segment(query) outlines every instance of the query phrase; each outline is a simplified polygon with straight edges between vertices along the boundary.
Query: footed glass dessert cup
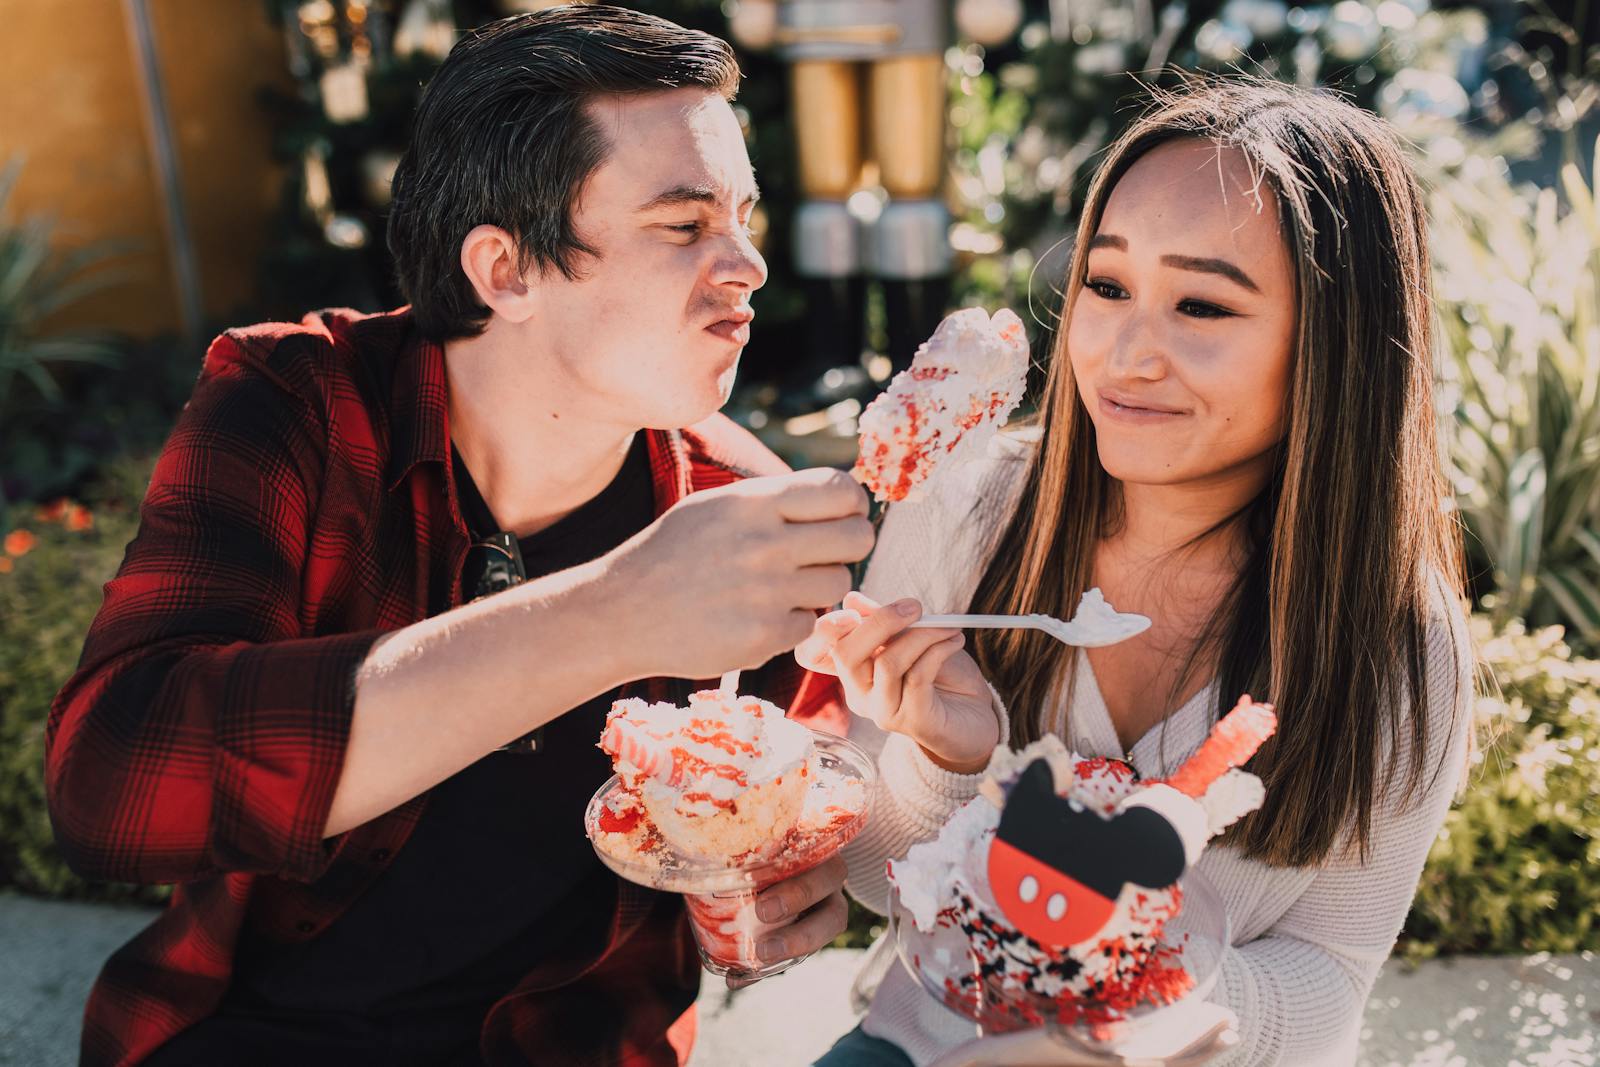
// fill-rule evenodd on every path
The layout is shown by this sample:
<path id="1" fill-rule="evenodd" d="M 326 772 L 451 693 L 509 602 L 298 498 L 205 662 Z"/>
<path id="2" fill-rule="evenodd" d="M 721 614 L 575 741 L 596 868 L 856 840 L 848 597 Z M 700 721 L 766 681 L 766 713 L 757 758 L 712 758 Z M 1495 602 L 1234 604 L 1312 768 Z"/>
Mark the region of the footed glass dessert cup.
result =
<path id="1" fill-rule="evenodd" d="M 601 816 L 608 802 L 624 788 L 615 774 L 593 795 L 585 813 L 585 828 L 600 860 L 621 878 L 649 888 L 683 894 L 702 962 L 708 971 L 721 976 L 749 980 L 777 974 L 806 957 L 763 963 L 756 950 L 768 934 L 793 920 L 764 924 L 756 915 L 756 898 L 762 889 L 802 873 L 828 860 L 864 829 L 875 771 L 872 761 L 858 746 L 833 735 L 813 731 L 817 771 L 808 796 L 808 812 L 828 811 L 830 795 L 860 798 L 856 809 L 840 808 L 825 819 L 805 818 L 763 854 L 731 862 L 680 853 L 662 840 L 645 849 L 623 848 L 615 836 L 601 832 Z"/>

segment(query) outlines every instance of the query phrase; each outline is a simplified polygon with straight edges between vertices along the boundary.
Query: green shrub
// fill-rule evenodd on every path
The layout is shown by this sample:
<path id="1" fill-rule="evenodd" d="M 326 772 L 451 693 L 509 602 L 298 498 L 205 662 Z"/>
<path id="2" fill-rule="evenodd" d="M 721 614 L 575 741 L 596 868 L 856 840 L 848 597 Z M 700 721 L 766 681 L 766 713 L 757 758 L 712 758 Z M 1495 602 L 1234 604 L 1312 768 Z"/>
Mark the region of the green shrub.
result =
<path id="1" fill-rule="evenodd" d="M 1497 631 L 1482 617 L 1474 620 L 1476 640 L 1499 689 L 1478 699 L 1475 715 L 1481 741 L 1464 796 L 1450 814 L 1430 854 L 1402 939 L 1401 951 L 1410 959 L 1460 953 L 1574 952 L 1600 949 L 1600 879 L 1593 874 L 1600 864 L 1600 662 L 1574 657 L 1555 626 L 1529 633 L 1516 621 Z"/>
<path id="2" fill-rule="evenodd" d="M 1437 293 L 1442 309 L 1443 337 L 1454 358 L 1446 364 L 1446 378 L 1453 394 L 1457 440 L 1451 454 L 1453 473 L 1475 573 L 1487 579 L 1482 605 L 1502 624 L 1525 618 L 1533 627 L 1560 624 L 1592 650 L 1600 649 L 1600 334 L 1600 221 L 1593 192 L 1575 161 L 1563 167 L 1559 189 L 1515 188 L 1501 159 L 1475 156 L 1456 174 L 1436 178 L 1433 227 Z"/>
<path id="3" fill-rule="evenodd" d="M 102 334 L 84 330 L 64 330 L 54 325 L 54 318 L 114 284 L 122 277 L 108 262 L 123 246 L 101 241 L 68 251 L 57 250 L 57 230 L 52 221 L 37 214 L 12 221 L 6 206 L 21 168 L 20 159 L 0 168 L 0 456 L 0 526 L 7 526 L 7 501 L 26 497 L 36 482 L 46 482 L 61 473 L 49 470 L 56 460 L 72 457 L 40 455 L 34 429 L 60 417 L 66 406 L 59 376 L 68 365 L 115 366 L 121 360 L 121 350 Z"/>
<path id="4" fill-rule="evenodd" d="M 16 507 L 0 556 L 0 750 L 0 885 L 55 896 L 107 898 L 151 897 L 151 891 L 87 883 L 67 870 L 55 851 L 44 800 L 43 777 L 43 733 L 50 702 L 77 664 L 86 631 L 102 600 L 101 588 L 114 572 L 136 528 L 138 504 L 149 476 L 148 462 L 123 461 L 112 465 L 84 506 L 62 502 L 28 514 Z"/>

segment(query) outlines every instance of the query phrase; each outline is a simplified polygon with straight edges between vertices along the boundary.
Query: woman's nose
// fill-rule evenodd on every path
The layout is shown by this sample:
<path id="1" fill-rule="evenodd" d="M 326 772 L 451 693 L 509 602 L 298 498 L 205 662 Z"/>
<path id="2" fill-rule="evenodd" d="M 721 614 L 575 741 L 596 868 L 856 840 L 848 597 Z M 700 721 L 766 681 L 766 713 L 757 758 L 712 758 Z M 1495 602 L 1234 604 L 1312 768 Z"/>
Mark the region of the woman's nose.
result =
<path id="1" fill-rule="evenodd" d="M 1126 378 L 1157 379 L 1165 376 L 1167 365 L 1168 340 L 1163 325 L 1148 313 L 1136 308 L 1128 314 L 1114 338 L 1107 360 L 1107 370 L 1113 375 Z"/>

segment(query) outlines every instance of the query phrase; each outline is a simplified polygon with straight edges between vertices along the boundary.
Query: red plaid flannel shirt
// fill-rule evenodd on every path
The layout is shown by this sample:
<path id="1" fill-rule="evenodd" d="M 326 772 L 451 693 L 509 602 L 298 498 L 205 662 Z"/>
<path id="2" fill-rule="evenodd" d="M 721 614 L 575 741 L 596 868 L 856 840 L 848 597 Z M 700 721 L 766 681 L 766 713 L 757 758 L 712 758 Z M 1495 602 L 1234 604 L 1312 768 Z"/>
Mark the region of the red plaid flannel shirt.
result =
<path id="1" fill-rule="evenodd" d="M 288 944 L 314 938 L 384 871 L 424 812 L 427 794 L 332 840 L 322 835 L 347 743 L 356 670 L 379 635 L 456 606 L 468 542 L 452 482 L 443 350 L 419 338 L 405 310 L 373 317 L 341 310 L 227 333 L 212 343 L 192 397 L 156 465 L 135 537 L 89 634 L 79 668 L 53 705 L 47 732 L 47 793 L 58 842 L 73 869 L 94 879 L 177 884 L 167 910 L 107 962 L 87 1004 L 82 1044 L 84 1064 L 133 1064 L 216 1009 L 229 983 L 242 931 Z M 619 882 L 616 898 L 596 903 L 612 913 L 607 941 L 584 958 L 541 961 L 485 1018 L 481 1046 L 492 1062 L 652 1065 L 677 1063 L 691 1041 L 698 962 L 679 901 Z M 658 513 L 691 492 L 786 468 L 752 437 L 720 415 L 688 430 L 647 435 Z M 827 680 L 808 679 L 783 656 L 751 688 L 817 722 L 835 713 Z M 594 1018 L 596 1000 L 629 1005 L 624 1017 Z"/>

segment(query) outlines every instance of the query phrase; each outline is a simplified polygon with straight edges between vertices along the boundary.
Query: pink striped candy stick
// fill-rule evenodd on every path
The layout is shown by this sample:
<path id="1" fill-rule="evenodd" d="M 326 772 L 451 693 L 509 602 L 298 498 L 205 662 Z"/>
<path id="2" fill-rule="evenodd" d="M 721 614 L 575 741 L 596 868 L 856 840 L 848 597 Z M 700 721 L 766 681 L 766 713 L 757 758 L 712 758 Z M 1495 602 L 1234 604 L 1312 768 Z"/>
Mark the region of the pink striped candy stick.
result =
<path id="1" fill-rule="evenodd" d="M 1276 729 L 1277 721 L 1273 705 L 1254 702 L 1245 694 L 1232 710 L 1215 725 L 1204 743 L 1167 781 L 1168 785 L 1191 797 L 1199 798 L 1214 781 L 1229 770 L 1244 764 Z"/>
<path id="2" fill-rule="evenodd" d="M 663 781 L 670 780 L 674 766 L 672 747 L 667 740 L 650 734 L 642 726 L 617 716 L 608 722 L 602 734 L 600 748 L 615 758 L 632 764 L 645 774 Z"/>

